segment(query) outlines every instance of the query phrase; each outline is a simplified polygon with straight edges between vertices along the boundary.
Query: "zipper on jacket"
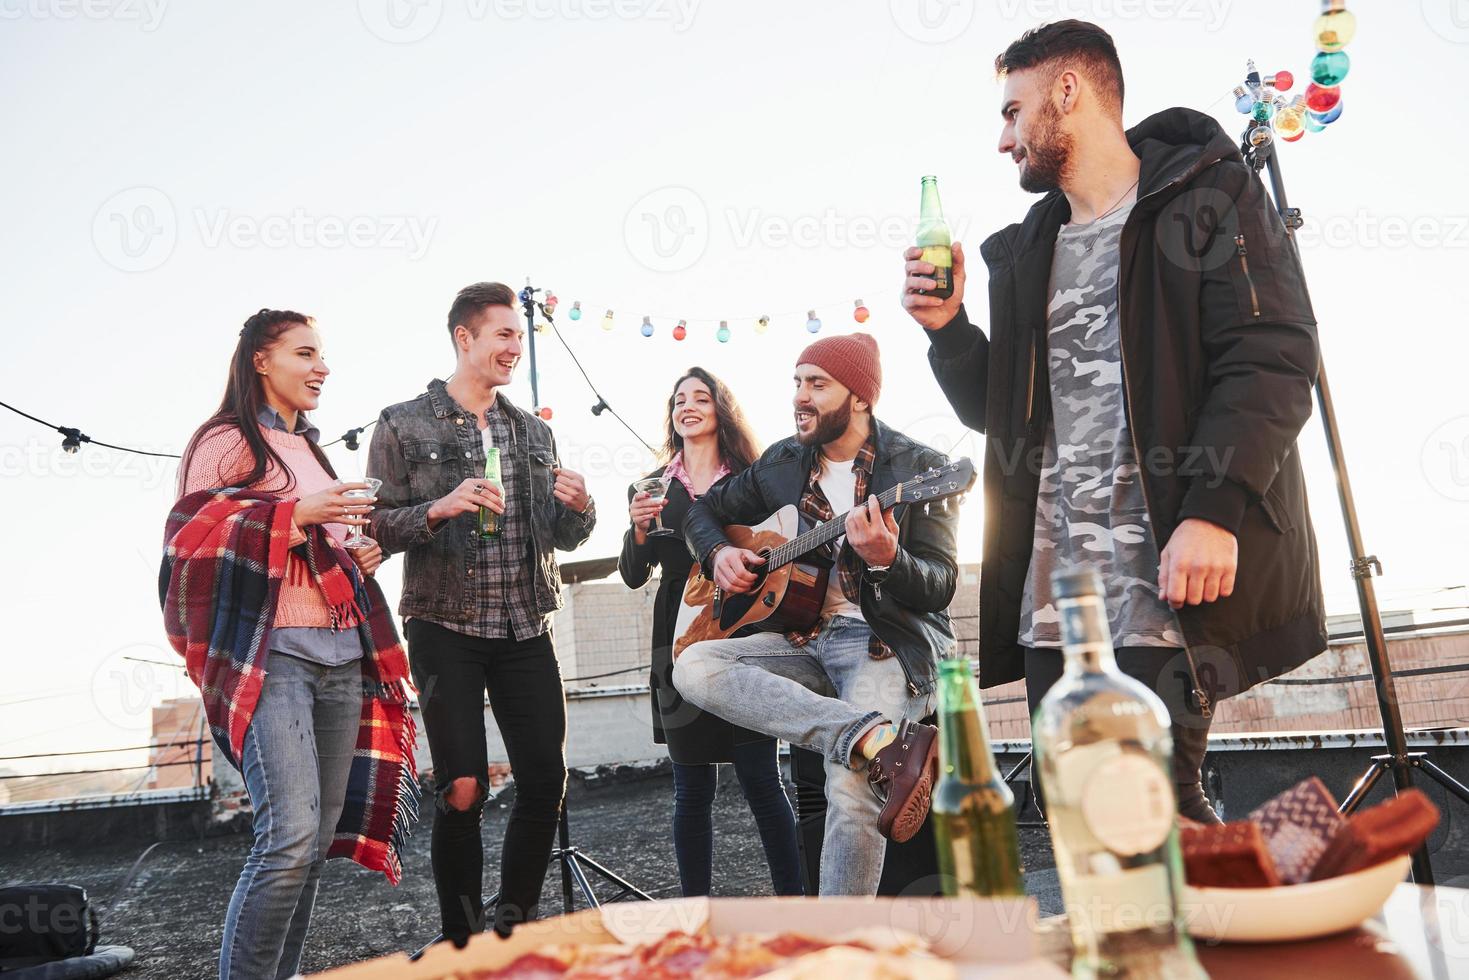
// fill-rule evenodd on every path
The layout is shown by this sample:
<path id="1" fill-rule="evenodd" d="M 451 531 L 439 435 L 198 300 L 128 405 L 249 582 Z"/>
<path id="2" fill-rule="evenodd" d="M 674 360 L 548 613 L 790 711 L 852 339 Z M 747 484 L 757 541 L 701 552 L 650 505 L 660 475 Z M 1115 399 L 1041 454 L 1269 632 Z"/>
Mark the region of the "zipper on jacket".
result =
<path id="1" fill-rule="evenodd" d="M 1027 391 L 1026 425 L 1027 433 L 1031 426 L 1034 414 L 1036 365 L 1037 351 L 1034 337 L 1032 337 L 1032 349 L 1030 353 L 1029 376 Z"/>
<path id="2" fill-rule="evenodd" d="M 1249 287 L 1252 315 L 1257 318 L 1261 315 L 1256 287 L 1250 274 L 1248 266 L 1245 237 L 1242 232 L 1235 237 L 1235 241 L 1242 272 Z"/>
<path id="3" fill-rule="evenodd" d="M 1123 391 L 1129 438 L 1139 469 L 1138 484 L 1144 498 L 1145 508 L 1150 520 L 1156 512 L 1148 492 L 1147 475 L 1142 463 L 1143 457 L 1136 437 L 1135 416 L 1128 380 L 1130 376 L 1121 326 L 1125 319 L 1123 286 L 1125 279 L 1119 264 L 1118 287 L 1118 349 L 1121 366 L 1121 383 Z M 1212 717 L 1211 700 L 1200 684 L 1196 664 L 1185 635 L 1184 655 L 1188 664 L 1193 696 L 1201 716 L 1206 719 Z M 1119 248 L 1119 263 L 1127 250 Z M 1243 249 L 1243 235 L 1237 239 L 1238 246 Z"/>

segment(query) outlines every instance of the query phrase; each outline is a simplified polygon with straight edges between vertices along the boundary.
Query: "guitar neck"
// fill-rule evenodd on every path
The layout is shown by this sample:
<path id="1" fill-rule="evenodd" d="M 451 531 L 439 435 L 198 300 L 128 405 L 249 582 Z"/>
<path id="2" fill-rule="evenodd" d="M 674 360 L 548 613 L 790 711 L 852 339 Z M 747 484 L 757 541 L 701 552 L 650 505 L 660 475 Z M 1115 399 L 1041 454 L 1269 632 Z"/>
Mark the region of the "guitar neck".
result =
<path id="1" fill-rule="evenodd" d="M 841 537 L 845 532 L 846 512 L 816 526 L 772 550 L 763 568 L 771 570 L 781 567 Z M 905 491 L 905 484 L 900 484 L 876 496 L 883 511 L 892 506 Z"/>

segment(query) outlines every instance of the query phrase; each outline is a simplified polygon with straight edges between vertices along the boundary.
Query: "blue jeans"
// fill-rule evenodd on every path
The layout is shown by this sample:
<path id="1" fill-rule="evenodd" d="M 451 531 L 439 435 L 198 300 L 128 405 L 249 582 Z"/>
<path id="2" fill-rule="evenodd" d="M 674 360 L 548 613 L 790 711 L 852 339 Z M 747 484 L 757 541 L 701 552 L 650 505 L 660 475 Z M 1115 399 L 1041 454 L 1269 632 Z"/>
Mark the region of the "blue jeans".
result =
<path id="1" fill-rule="evenodd" d="M 803 895 L 793 810 L 787 797 L 777 757 L 777 743 L 773 738 L 734 746 L 734 769 L 759 832 L 776 895 Z M 714 837 L 712 811 L 718 780 L 718 767 L 714 764 L 673 764 L 675 795 L 673 837 L 682 892 L 685 897 L 710 895 L 711 891 Z"/>
<path id="2" fill-rule="evenodd" d="M 865 763 L 852 764 L 851 753 L 861 736 L 883 721 L 919 720 L 931 713 L 932 695 L 912 696 L 902 666 L 895 657 L 875 661 L 869 654 L 870 627 L 861 620 L 833 615 L 810 644 L 796 648 L 780 633 L 765 633 L 693 644 L 675 662 L 672 681 L 684 699 L 737 725 L 819 751 L 825 757 L 827 809 L 820 877 L 822 895 L 875 895 L 881 876 L 886 844 L 877 827 L 881 805 L 867 784 Z"/>
<path id="3" fill-rule="evenodd" d="M 328 667 L 274 652 L 267 659 L 267 674 L 243 744 L 242 773 L 253 808 L 254 843 L 233 893 L 226 918 L 219 962 L 221 980 L 281 980 L 298 974 L 304 942 L 323 866 L 343 807 L 362 706 L 362 676 L 360 663 Z"/>

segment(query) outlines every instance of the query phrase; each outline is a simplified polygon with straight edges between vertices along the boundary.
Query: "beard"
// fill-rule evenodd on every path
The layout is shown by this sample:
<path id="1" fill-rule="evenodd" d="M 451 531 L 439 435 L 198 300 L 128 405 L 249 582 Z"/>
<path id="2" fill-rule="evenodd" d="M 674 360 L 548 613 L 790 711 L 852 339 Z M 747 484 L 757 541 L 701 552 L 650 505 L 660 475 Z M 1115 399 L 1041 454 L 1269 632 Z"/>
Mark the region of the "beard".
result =
<path id="1" fill-rule="evenodd" d="M 805 435 L 797 433 L 798 443 L 804 446 L 824 445 L 841 437 L 846 431 L 850 423 L 851 415 L 851 403 L 849 399 L 838 408 L 826 413 L 817 413 L 815 423 L 810 433 Z"/>
<path id="2" fill-rule="evenodd" d="M 1072 136 L 1061 130 L 1062 116 L 1054 105 L 1047 101 L 1042 104 L 1038 131 L 1024 149 L 1025 166 L 1021 171 L 1020 186 L 1025 192 L 1044 193 L 1058 189 L 1069 165 L 1074 143 Z"/>

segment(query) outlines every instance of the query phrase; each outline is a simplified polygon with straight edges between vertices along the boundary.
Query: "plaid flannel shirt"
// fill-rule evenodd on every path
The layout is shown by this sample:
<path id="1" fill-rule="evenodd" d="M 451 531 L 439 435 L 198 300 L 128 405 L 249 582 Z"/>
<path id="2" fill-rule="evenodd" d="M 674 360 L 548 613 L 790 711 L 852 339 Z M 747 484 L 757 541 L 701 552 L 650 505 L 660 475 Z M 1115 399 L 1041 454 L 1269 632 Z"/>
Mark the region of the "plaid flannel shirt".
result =
<path id="1" fill-rule="evenodd" d="M 835 558 L 835 569 L 841 589 L 847 600 L 860 606 L 861 578 L 866 565 L 843 538 Z M 801 513 L 816 522 L 828 521 L 836 516 L 819 483 L 823 457 L 817 453 L 798 507 Z M 866 501 L 868 487 L 875 462 L 876 440 L 874 432 L 853 459 L 854 495 L 851 506 Z M 819 634 L 824 624 L 819 623 L 807 631 L 794 631 L 787 634 L 787 639 L 794 647 L 805 647 Z M 869 644 L 869 654 L 872 659 L 888 659 L 895 653 L 872 632 Z"/>

